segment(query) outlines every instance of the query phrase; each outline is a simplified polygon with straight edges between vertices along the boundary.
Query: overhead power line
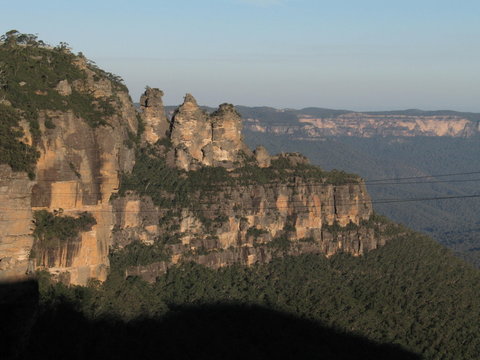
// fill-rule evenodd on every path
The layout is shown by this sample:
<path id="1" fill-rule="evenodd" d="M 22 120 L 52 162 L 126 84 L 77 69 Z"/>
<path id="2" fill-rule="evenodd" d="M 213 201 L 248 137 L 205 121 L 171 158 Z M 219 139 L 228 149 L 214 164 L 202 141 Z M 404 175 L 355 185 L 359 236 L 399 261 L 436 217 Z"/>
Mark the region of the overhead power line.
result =
<path id="1" fill-rule="evenodd" d="M 384 181 L 389 183 L 393 181 L 397 181 L 419 179 L 433 178 L 453 176 L 471 175 L 476 174 L 480 174 L 480 171 L 475 171 L 471 172 L 466 172 L 456 173 L 442 174 L 430 175 L 418 176 L 406 177 L 386 178 L 378 179 L 364 180 L 364 183 L 367 184 L 375 183 Z M 80 179 L 61 180 L 55 179 L 37 179 L 33 182 L 50 182 L 73 181 L 82 180 Z M 116 185 L 121 183 L 121 181 L 110 182 L 108 181 L 89 181 L 84 184 L 112 184 Z M 124 182 L 125 185 L 136 185 L 141 184 L 138 182 Z M 278 182 L 266 182 L 261 185 L 270 184 L 278 184 Z M 358 180 L 357 182 L 348 182 L 341 184 L 358 184 Z M 324 171 L 327 173 L 332 171 Z M 99 176 L 95 178 L 102 178 Z M 258 184 L 253 182 L 252 182 L 252 184 Z M 359 178 L 359 180 L 363 178 Z"/>
<path id="2" fill-rule="evenodd" d="M 480 174 L 480 171 L 474 171 L 472 172 L 451 173 L 443 174 L 430 175 L 420 176 L 404 177 L 400 177 L 388 179 L 381 179 L 367 180 L 366 183 L 376 182 L 381 181 L 389 181 L 408 180 L 412 179 L 431 178 L 443 177 L 454 176 L 469 175 L 476 174 Z"/>
<path id="3" fill-rule="evenodd" d="M 108 210 L 94 209 L 81 211 L 77 210 L 63 210 L 64 213 L 73 213 L 77 214 L 82 212 L 97 213 L 158 213 L 158 211 L 185 210 L 189 210 L 193 212 L 206 212 L 221 213 L 224 209 L 220 208 L 214 209 L 197 208 L 173 206 L 171 207 L 156 208 L 155 210 L 142 210 L 138 211 L 122 210 Z M 393 203 L 416 202 L 456 199 L 480 198 L 480 194 L 471 194 L 473 195 L 451 196 L 414 198 L 394 199 L 385 199 L 378 201 L 369 202 L 369 204 L 386 204 Z M 245 210 L 243 211 L 254 210 L 275 210 L 290 209 L 293 207 L 291 206 L 245 207 L 239 207 L 236 211 Z M 338 204 L 321 204 L 320 209 L 327 207 L 344 206 L 352 206 L 362 204 L 359 200 L 355 202 Z M 33 210 L 30 208 L 0 208 L 0 210 L 17 211 L 22 211 Z M 294 205 L 295 209 L 311 209 L 317 207 L 310 205 Z M 21 220 L 22 218 L 10 219 L 0 219 L 0 221 L 14 221 Z M 203 203 L 206 205 L 218 205 L 218 203 Z M 297 202 L 285 200 L 284 202 L 291 204 Z M 32 218 L 23 218 L 25 220 L 29 220 Z"/>
<path id="4" fill-rule="evenodd" d="M 449 180 L 427 181 L 415 181 L 411 182 L 391 183 L 378 183 L 368 184 L 369 186 L 388 185 L 400 185 L 423 184 L 448 183 L 479 182 L 480 178 L 477 179 L 463 179 Z M 294 184 L 290 185 L 284 184 L 279 184 L 280 186 L 285 187 L 319 187 L 336 186 L 328 183 L 322 184 L 314 183 L 312 184 Z M 219 186 L 215 185 L 212 189 L 206 191 L 217 191 L 218 187 L 231 187 L 250 186 L 254 185 L 246 184 L 241 184 L 237 185 L 231 185 Z M 73 192 L 54 192 L 55 195 L 66 195 L 85 194 L 87 193 Z M 30 192 L 21 192 L 17 193 L 13 192 L 9 192 L 9 194 L 24 195 L 30 195 Z M 148 184 L 148 187 L 154 188 L 163 186 L 160 184 Z M 262 186 L 265 184 L 258 184 L 258 186 Z M 353 185 L 358 183 L 348 183 Z M 183 185 L 179 184 L 179 188 Z M 147 185 L 146 183 L 141 185 Z"/>
<path id="5" fill-rule="evenodd" d="M 269 187 L 273 185 L 276 187 L 288 187 L 293 188 L 308 187 L 310 188 L 349 185 L 357 185 L 361 183 L 357 182 L 348 182 L 337 185 L 326 183 L 291 184 L 285 183 L 255 183 L 224 184 L 212 184 L 212 189 L 202 189 L 205 191 L 216 191 L 220 188 L 227 188 L 253 186 Z M 395 182 L 372 182 L 374 183 L 364 182 L 369 186 L 401 185 L 424 184 L 449 183 L 456 183 L 475 182 L 480 181 L 477 177 L 476 179 L 463 179 L 443 180 L 421 181 Z M 127 185 L 136 185 L 134 186 L 142 185 L 151 188 L 163 187 L 163 185 L 149 182 L 145 183 L 140 183 L 124 183 Z M 71 195 L 78 194 L 81 192 L 55 192 L 55 195 Z M 24 195 L 29 195 L 31 192 L 9 192 L 9 194 Z M 185 180 L 177 184 L 177 189 L 181 190 L 182 186 L 186 184 Z M 107 184 L 102 182 L 94 183 L 88 182 L 81 185 L 98 184 Z M 452 176 L 452 174 L 446 174 L 442 175 L 436 175 L 437 177 L 444 176 Z M 75 180 L 53 181 L 51 181 L 53 182 L 60 183 L 66 181 L 73 181 Z M 462 173 L 465 174 L 475 174 L 478 172 L 472 172 L 470 173 Z M 425 178 L 424 176 L 416 178 Z M 409 177 L 412 179 L 416 177 Z"/>

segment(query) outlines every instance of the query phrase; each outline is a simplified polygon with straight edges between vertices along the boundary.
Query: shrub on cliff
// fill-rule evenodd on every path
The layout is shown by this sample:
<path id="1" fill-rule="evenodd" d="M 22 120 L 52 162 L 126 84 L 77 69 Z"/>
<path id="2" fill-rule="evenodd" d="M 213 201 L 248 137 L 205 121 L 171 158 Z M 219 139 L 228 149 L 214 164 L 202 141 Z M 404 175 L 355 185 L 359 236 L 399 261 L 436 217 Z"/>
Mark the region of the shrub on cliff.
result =
<path id="1" fill-rule="evenodd" d="M 92 226 L 96 224 L 95 218 L 90 214 L 86 212 L 81 213 L 78 217 L 65 216 L 51 213 L 45 210 L 34 211 L 34 221 L 35 227 L 33 234 L 36 240 L 36 247 L 39 249 L 57 248 L 66 242 L 77 238 L 80 232 L 90 230 Z"/>
<path id="2" fill-rule="evenodd" d="M 20 139 L 24 134 L 19 127 L 18 124 L 20 117 L 17 111 L 10 106 L 0 104 L 0 164 L 9 164 L 13 171 L 26 171 L 32 180 L 34 176 L 34 166 L 40 154 L 32 147 L 20 141 Z"/>

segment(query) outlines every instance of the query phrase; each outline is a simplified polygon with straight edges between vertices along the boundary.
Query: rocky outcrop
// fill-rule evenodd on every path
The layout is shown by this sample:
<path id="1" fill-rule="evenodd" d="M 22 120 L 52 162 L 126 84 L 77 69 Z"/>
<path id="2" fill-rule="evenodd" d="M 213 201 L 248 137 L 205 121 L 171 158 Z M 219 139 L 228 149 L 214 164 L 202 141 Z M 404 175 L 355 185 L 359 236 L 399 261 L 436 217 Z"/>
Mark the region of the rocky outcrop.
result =
<path id="1" fill-rule="evenodd" d="M 182 105 L 176 110 L 172 118 L 170 132 L 170 138 L 175 150 L 175 156 L 176 166 L 184 170 L 197 169 L 203 162 L 204 156 L 202 149 L 206 146 L 211 143 L 212 135 L 212 128 L 208 114 L 199 107 L 193 95 L 187 94 Z"/>
<path id="2" fill-rule="evenodd" d="M 175 163 L 178 168 L 185 170 L 195 170 L 203 166 L 219 166 L 231 169 L 243 163 L 245 156 L 252 156 L 252 152 L 244 143 L 242 137 L 242 121 L 240 116 L 233 106 L 229 104 L 221 104 L 219 109 L 210 115 L 200 109 L 193 95 L 187 94 L 182 105 L 174 113 L 171 123 L 170 138 L 175 150 Z"/>
<path id="3" fill-rule="evenodd" d="M 255 158 L 258 164 L 258 166 L 262 168 L 266 168 L 270 167 L 271 163 L 271 158 L 266 148 L 262 146 L 258 146 L 255 150 L 254 152 Z"/>
<path id="4" fill-rule="evenodd" d="M 72 88 L 68 81 L 66 80 L 61 80 L 57 85 L 55 89 L 60 95 L 64 96 L 68 96 L 72 94 Z"/>
<path id="5" fill-rule="evenodd" d="M 144 131 L 142 135 L 143 138 L 147 143 L 152 144 L 156 143 L 157 141 L 166 137 L 170 126 L 165 113 L 162 97 L 164 95 L 162 91 L 156 88 L 147 87 L 140 99 L 140 104 L 141 116 L 144 123 Z"/>

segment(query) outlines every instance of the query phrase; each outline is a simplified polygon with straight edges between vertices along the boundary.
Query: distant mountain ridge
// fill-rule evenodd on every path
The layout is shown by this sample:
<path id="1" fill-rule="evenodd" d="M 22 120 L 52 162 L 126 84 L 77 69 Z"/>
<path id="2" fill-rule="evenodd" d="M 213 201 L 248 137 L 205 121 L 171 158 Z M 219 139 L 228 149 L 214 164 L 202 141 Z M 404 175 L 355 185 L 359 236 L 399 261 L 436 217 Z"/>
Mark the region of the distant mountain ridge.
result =
<path id="1" fill-rule="evenodd" d="M 244 119 L 245 128 L 253 132 L 291 135 L 298 139 L 317 138 L 332 136 L 350 136 L 368 138 L 379 136 L 401 136 L 405 137 L 418 136 L 474 137 L 480 135 L 480 114 L 447 110 L 427 111 L 415 109 L 388 111 L 359 112 L 347 110 L 338 110 L 323 108 L 310 107 L 298 110 L 294 109 L 277 109 L 270 107 L 257 107 L 237 106 L 238 110 Z M 208 107 L 201 107 L 209 113 L 215 109 Z M 172 113 L 173 107 L 166 106 L 167 111 Z"/>

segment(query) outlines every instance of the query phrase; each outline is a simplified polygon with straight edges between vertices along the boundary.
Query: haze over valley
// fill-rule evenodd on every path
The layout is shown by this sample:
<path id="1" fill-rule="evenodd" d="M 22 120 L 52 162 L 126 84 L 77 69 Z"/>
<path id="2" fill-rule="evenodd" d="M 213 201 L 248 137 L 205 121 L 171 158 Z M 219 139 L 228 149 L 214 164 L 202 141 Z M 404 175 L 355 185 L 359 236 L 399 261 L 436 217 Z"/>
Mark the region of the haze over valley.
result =
<path id="1" fill-rule="evenodd" d="M 480 166 L 479 49 L 478 4 L 472 2 L 408 1 L 392 5 L 375 1 L 330 3 L 310 0 L 250 0 L 99 2 L 68 3 L 27 1 L 20 6 L 11 2 L 1 7 L 5 34 L 0 36 L 0 324 L 2 359 L 130 359 L 141 358 L 212 359 L 477 359 L 480 352 Z"/>

